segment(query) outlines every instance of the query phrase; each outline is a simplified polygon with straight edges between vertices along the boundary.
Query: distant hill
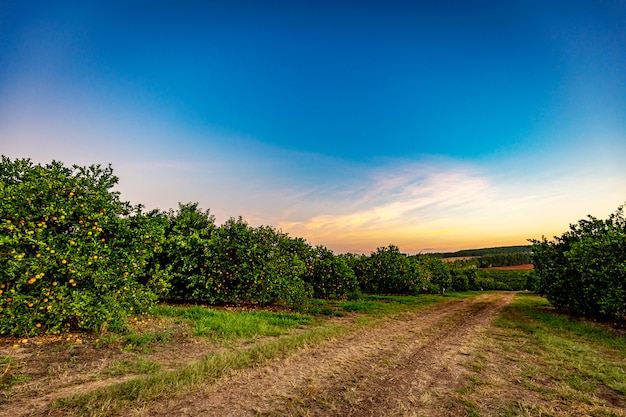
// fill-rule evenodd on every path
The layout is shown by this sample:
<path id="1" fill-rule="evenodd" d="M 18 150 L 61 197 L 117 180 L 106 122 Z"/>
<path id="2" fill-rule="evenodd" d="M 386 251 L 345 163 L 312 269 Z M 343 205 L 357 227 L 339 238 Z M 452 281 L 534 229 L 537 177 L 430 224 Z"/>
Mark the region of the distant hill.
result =
<path id="1" fill-rule="evenodd" d="M 473 249 L 462 250 L 454 252 L 434 253 L 430 255 L 440 258 L 465 257 L 478 257 L 488 255 L 517 254 L 515 253 L 529 253 L 533 251 L 531 245 L 522 245 L 520 246 L 509 246 L 489 248 Z"/>

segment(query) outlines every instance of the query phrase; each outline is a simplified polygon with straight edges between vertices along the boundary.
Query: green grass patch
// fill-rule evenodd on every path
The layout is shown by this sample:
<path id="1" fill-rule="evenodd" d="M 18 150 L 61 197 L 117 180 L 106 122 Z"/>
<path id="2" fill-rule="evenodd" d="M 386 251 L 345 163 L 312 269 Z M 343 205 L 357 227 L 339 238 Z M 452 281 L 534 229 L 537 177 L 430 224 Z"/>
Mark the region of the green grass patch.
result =
<path id="1" fill-rule="evenodd" d="M 160 342 L 165 343 L 169 341 L 172 335 L 171 331 L 164 330 L 162 331 L 146 332 L 136 333 L 132 333 L 126 336 L 126 339 L 124 349 L 129 350 L 143 350 L 147 345 Z"/>
<path id="2" fill-rule="evenodd" d="M 426 295 L 422 296 L 409 296 L 387 295 L 368 295 L 364 297 L 368 300 L 372 300 L 392 304 L 415 304 L 419 302 L 423 302 L 432 298 L 433 296 Z"/>
<path id="3" fill-rule="evenodd" d="M 339 301 L 335 300 L 319 299 L 310 299 L 307 304 L 307 305 L 303 310 L 304 313 L 309 314 L 315 316 L 343 316 L 344 312 L 338 306 Z"/>
<path id="4" fill-rule="evenodd" d="M 505 309 L 505 314 L 497 320 L 496 324 L 502 327 L 518 328 L 528 333 L 538 333 L 543 336 L 550 335 L 555 336 L 550 340 L 566 340 L 576 342 L 577 349 L 584 349 L 585 344 L 598 345 L 611 349 L 626 352 L 626 337 L 614 334 L 605 328 L 594 323 L 573 318 L 550 311 L 550 303 L 544 298 L 532 293 L 520 293 L 516 297 L 514 302 Z"/>
<path id="5" fill-rule="evenodd" d="M 154 309 L 154 314 L 161 317 L 171 317 L 185 319 L 192 323 L 193 331 L 196 336 L 203 336 L 215 339 L 247 339 L 265 336 L 279 336 L 284 334 L 291 328 L 300 327 L 312 324 L 314 320 L 311 316 L 295 313 L 256 311 L 226 311 L 197 306 L 188 307 L 168 306 L 159 306 Z"/>
<path id="6" fill-rule="evenodd" d="M 353 301 L 347 301 L 340 304 L 340 307 L 344 310 L 348 312 L 354 312 L 367 313 L 371 314 L 380 311 L 383 307 L 382 303 L 373 301 L 363 300 L 357 300 Z"/>
<path id="7" fill-rule="evenodd" d="M 565 382 L 575 391 L 586 392 L 602 385 L 626 396 L 626 338 L 616 335 L 604 328 L 585 321 L 580 321 L 566 316 L 550 313 L 544 309 L 548 304 L 546 300 L 535 295 L 527 294 L 519 294 L 496 324 L 501 327 L 519 329 L 537 345 L 544 352 L 543 357 L 550 370 L 550 374 L 555 380 Z"/>
<path id="8" fill-rule="evenodd" d="M 13 360 L 12 356 L 8 356 L 0 355 L 0 390 L 4 390 L 12 385 L 13 376 L 11 372 L 10 373 Z"/>
<path id="9" fill-rule="evenodd" d="M 497 403 L 500 407 L 500 415 L 550 415 L 552 404 L 559 402 L 567 405 L 567 410 L 575 410 L 577 415 L 620 415 L 613 411 L 626 409 L 626 338 L 596 324 L 561 315 L 552 310 L 545 299 L 535 294 L 527 293 L 518 293 L 512 302 L 502 310 L 501 316 L 494 321 L 494 327 L 484 339 L 475 359 L 465 365 L 475 378 L 471 385 L 475 394 L 462 395 L 464 400 L 476 402 L 478 411 L 482 401 L 488 411 Z M 519 392 L 519 401 L 511 403 L 511 398 L 499 398 L 491 389 L 495 387 L 500 391 Z M 483 398 L 490 398 L 488 405 Z M 527 398 L 536 398 L 528 403 Z M 493 380 L 500 381 L 494 386 Z"/>
<path id="10" fill-rule="evenodd" d="M 336 300 L 329 300 L 315 299 L 309 301 L 309 305 L 306 310 L 307 314 L 333 316 L 341 316 L 348 312 L 356 312 L 373 316 L 382 316 L 395 313 L 399 313 L 413 309 L 445 301 L 447 298 L 436 295 L 404 296 L 386 295 L 362 295 L 359 299 L 342 301 Z M 454 292 L 452 297 L 458 296 Z"/>
<path id="11" fill-rule="evenodd" d="M 7 367 L 12 363 L 13 359 L 11 356 L 5 355 L 7 356 L 1 355 L 0 356 L 0 366 L 7 366 Z"/>
<path id="12" fill-rule="evenodd" d="M 477 269 L 477 275 L 479 279 L 481 279 L 493 282 L 493 289 L 498 290 L 518 291 L 526 289 L 528 277 L 532 272 L 529 270 L 509 270 L 487 269 Z"/>
<path id="13" fill-rule="evenodd" d="M 320 316 L 334 316 L 339 317 L 344 316 L 344 313 L 336 308 L 334 308 L 330 306 L 327 306 L 323 307 L 310 307 L 305 310 L 308 314 Z"/>
<path id="14" fill-rule="evenodd" d="M 29 376 L 20 374 L 16 371 L 21 367 L 14 358 L 8 355 L 0 355 L 0 391 L 8 390 L 15 385 L 28 381 L 32 378 Z"/>
<path id="15" fill-rule="evenodd" d="M 384 316 L 390 314 L 405 312 L 409 310 L 434 304 L 457 298 L 464 298 L 478 294 L 476 293 L 463 295 L 463 293 L 452 293 L 448 296 L 444 297 L 437 295 L 404 296 L 386 295 L 362 295 L 359 299 L 353 300 L 334 300 L 314 299 L 309 301 L 308 306 L 305 310 L 306 313 L 314 315 L 333 316 L 342 316 L 347 312 L 356 312 L 371 316 Z"/>
<path id="16" fill-rule="evenodd" d="M 152 374 L 158 372 L 162 366 L 158 363 L 141 357 L 133 360 L 129 359 L 125 359 L 114 361 L 108 369 L 107 368 L 106 374 L 110 376 L 117 376 L 129 374 Z"/>

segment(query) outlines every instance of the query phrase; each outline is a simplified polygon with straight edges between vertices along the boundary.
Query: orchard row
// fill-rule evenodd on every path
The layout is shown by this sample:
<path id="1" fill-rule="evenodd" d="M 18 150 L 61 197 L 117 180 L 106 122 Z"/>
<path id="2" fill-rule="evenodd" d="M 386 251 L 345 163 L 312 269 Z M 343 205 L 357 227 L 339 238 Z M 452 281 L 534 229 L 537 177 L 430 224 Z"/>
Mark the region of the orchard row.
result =
<path id="1" fill-rule="evenodd" d="M 533 261 L 539 280 L 539 290 L 555 306 L 577 315 L 596 317 L 601 316 L 608 318 L 626 318 L 626 218 L 624 214 L 624 206 L 620 206 L 615 213 L 611 214 L 606 220 L 598 219 L 591 216 L 571 225 L 569 231 L 551 241 L 544 239 L 533 242 Z"/>
<path id="2" fill-rule="evenodd" d="M 348 254 L 337 255 L 323 246 L 314 247 L 301 238 L 294 238 L 270 226 L 252 227 L 240 218 L 232 218 L 218 226 L 209 211 L 201 211 L 196 203 L 180 204 L 178 210 L 145 212 L 142 208 L 120 200 L 119 193 L 112 190 L 118 180 L 110 166 L 68 167 L 59 162 L 37 165 L 26 159 L 11 160 L 3 155 L 0 167 L 0 334 L 29 335 L 45 332 L 56 333 L 76 329 L 120 328 L 129 317 L 144 314 L 160 299 L 173 299 L 214 304 L 228 303 L 283 304 L 297 308 L 305 305 L 309 298 L 355 298 L 361 293 L 394 294 L 442 293 L 447 290 L 490 289 L 495 285 L 491 279 L 478 276 L 475 268 L 457 268 L 427 255 L 404 256 L 396 245 L 380 248 L 369 256 Z"/>

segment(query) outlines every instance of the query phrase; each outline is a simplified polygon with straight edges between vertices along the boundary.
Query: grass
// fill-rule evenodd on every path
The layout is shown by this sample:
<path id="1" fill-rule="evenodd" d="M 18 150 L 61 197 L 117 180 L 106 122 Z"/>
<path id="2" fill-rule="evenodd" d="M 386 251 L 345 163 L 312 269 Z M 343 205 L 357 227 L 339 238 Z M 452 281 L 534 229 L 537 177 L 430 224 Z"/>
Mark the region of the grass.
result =
<path id="1" fill-rule="evenodd" d="M 153 374 L 159 371 L 161 367 L 159 363 L 140 357 L 133 360 L 125 359 L 114 361 L 108 369 L 106 373 L 110 376 L 117 376 L 129 374 Z"/>
<path id="2" fill-rule="evenodd" d="M 357 312 L 371 314 L 378 312 L 382 309 L 383 305 L 379 302 L 364 300 L 356 300 L 352 301 L 346 301 L 339 306 L 344 310 L 348 312 Z"/>
<path id="3" fill-rule="evenodd" d="M 142 350 L 149 344 L 160 342 L 165 343 L 170 340 L 171 336 L 171 332 L 166 330 L 161 331 L 156 331 L 137 333 L 131 333 L 126 336 L 125 347 L 126 350 Z"/>
<path id="4" fill-rule="evenodd" d="M 402 296 L 384 295 L 365 295 L 357 300 L 350 300 L 344 301 L 315 299 L 310 301 L 306 312 L 310 314 L 333 316 L 343 316 L 347 312 L 355 312 L 376 317 L 378 316 L 383 317 L 387 315 L 401 313 L 409 310 L 455 299 L 461 299 L 477 295 L 482 292 L 467 292 L 463 293 L 450 293 L 443 297 L 436 295 Z"/>
<path id="5" fill-rule="evenodd" d="M 355 301 L 334 301 L 314 300 L 309 307 L 339 311 L 357 311 L 365 315 L 352 324 L 340 325 L 327 323 L 306 314 L 290 313 L 223 311 L 200 307 L 159 306 L 155 311 L 155 315 L 189 321 L 198 336 L 229 340 L 265 336 L 282 336 L 251 345 L 245 348 L 221 349 L 208 354 L 202 359 L 174 370 L 150 370 L 137 378 L 82 394 L 59 400 L 53 405 L 63 408 L 63 412 L 69 414 L 100 416 L 115 414 L 128 407 L 140 409 L 161 398 L 191 391 L 232 371 L 289 355 L 299 349 L 334 339 L 383 322 L 386 316 L 410 310 L 420 309 L 436 303 L 454 299 L 456 295 L 447 297 L 433 296 L 407 297 L 370 297 Z M 122 371 L 128 365 L 128 372 L 142 373 L 130 370 L 137 364 L 121 363 L 116 365 Z M 286 331 L 295 327 L 304 328 L 302 332 L 285 336 Z M 468 297 L 472 295 L 457 296 Z"/>
<path id="6" fill-rule="evenodd" d="M 201 385 L 218 378 L 227 372 L 249 366 L 282 356 L 298 348 L 328 340 L 346 332 L 347 328 L 343 326 L 327 326 L 312 330 L 306 333 L 278 339 L 265 343 L 256 345 L 251 348 L 236 351 L 222 350 L 208 354 L 200 361 L 182 367 L 173 371 L 161 371 L 145 377 L 106 387 L 83 395 L 75 396 L 57 401 L 55 405 L 63 407 L 65 411 L 75 411 L 80 415 L 103 416 L 108 415 L 122 409 L 132 403 L 134 407 L 140 407 L 165 395 L 172 395 L 179 392 L 191 390 Z"/>
<path id="7" fill-rule="evenodd" d="M 626 338 L 615 334 L 604 327 L 557 314 L 551 310 L 546 300 L 534 294 L 520 293 L 495 322 L 492 331 L 480 339 L 476 356 L 465 364 L 471 375 L 468 384 L 459 391 L 460 398 L 478 415 L 488 414 L 519 416 L 561 415 L 624 416 L 626 404 Z"/>
<path id="8" fill-rule="evenodd" d="M 24 382 L 31 380 L 29 376 L 20 374 L 16 372 L 20 367 L 20 364 L 16 364 L 16 360 L 12 357 L 7 355 L 0 355 L 0 391 L 8 390 L 15 385 Z"/>
<path id="9" fill-rule="evenodd" d="M 154 314 L 161 317 L 172 317 L 186 320 L 192 323 L 194 335 L 210 337 L 214 339 L 252 339 L 264 336 L 279 336 L 286 333 L 291 328 L 304 326 L 312 324 L 314 319 L 310 316 L 294 313 L 276 313 L 264 311 L 222 311 L 199 306 L 186 307 L 174 306 L 159 306 L 155 308 Z"/>
<path id="10" fill-rule="evenodd" d="M 507 270 L 485 269 L 477 269 L 478 278 L 490 280 L 494 283 L 494 288 L 498 290 L 508 290 L 517 291 L 525 289 L 530 270 Z"/>

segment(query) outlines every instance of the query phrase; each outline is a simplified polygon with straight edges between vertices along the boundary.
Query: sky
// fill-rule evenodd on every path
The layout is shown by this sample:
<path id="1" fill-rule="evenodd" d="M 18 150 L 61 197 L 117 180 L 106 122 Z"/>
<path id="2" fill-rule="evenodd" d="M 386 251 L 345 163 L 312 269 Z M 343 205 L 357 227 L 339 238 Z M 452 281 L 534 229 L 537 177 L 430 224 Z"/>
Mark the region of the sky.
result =
<path id="1" fill-rule="evenodd" d="M 528 239 L 551 238 L 588 215 L 604 219 L 626 201 L 626 2 L 622 0 L 400 1 L 137 1 L 0 1 L 0 153 L 11 158 L 30 158 L 39 164 L 59 160 L 68 165 L 112 164 L 122 200 L 162 210 L 178 207 L 178 203 L 195 202 L 215 215 L 218 224 L 240 215 L 253 226 L 269 225 L 337 252 L 369 253 L 391 243 L 410 253 L 528 244 Z"/>

